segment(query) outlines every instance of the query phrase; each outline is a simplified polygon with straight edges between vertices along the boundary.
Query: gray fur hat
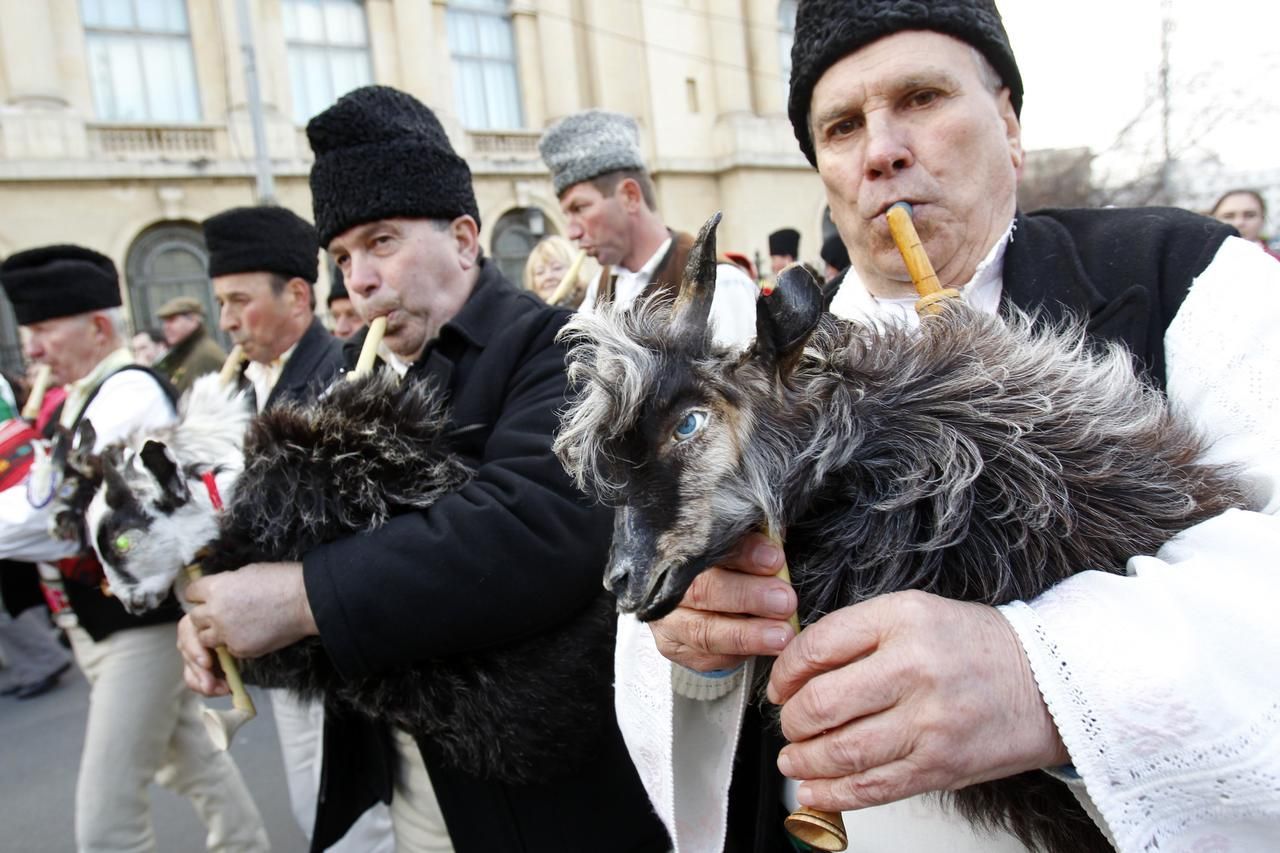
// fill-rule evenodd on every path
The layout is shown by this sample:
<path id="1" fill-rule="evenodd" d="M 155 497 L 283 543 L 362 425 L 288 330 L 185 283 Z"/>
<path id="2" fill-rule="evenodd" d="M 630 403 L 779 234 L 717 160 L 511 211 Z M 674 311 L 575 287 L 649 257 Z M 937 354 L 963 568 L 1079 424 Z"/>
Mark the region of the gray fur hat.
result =
<path id="1" fill-rule="evenodd" d="M 551 173 L 555 193 L 560 197 L 570 186 L 614 171 L 630 169 L 645 170 L 645 166 L 640 148 L 638 127 L 633 117 L 620 113 L 594 109 L 569 115 L 546 130 L 539 142 L 540 153 Z"/>

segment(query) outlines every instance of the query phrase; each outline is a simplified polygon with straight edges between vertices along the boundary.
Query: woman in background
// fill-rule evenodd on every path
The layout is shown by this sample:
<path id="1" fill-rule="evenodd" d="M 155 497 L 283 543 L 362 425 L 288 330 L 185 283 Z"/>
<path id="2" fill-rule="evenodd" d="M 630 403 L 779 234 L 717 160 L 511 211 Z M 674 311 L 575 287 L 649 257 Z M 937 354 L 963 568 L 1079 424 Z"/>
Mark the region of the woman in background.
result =
<path id="1" fill-rule="evenodd" d="M 576 255 L 573 245 L 563 237 L 552 235 L 541 240 L 532 250 L 525 265 L 523 284 L 525 288 L 532 291 L 545 301 L 549 301 L 571 266 Z M 576 282 L 566 295 L 558 301 L 558 305 L 576 310 L 583 300 L 588 285 L 596 273 L 597 268 L 594 260 L 588 257 L 579 268 Z"/>
<path id="2" fill-rule="evenodd" d="M 1243 238 L 1258 245 L 1275 259 L 1280 260 L 1280 255 L 1270 249 L 1267 242 L 1261 237 L 1266 218 L 1266 206 L 1261 194 L 1255 190 L 1247 189 L 1234 189 L 1223 194 L 1211 209 L 1210 216 L 1235 227 Z"/>

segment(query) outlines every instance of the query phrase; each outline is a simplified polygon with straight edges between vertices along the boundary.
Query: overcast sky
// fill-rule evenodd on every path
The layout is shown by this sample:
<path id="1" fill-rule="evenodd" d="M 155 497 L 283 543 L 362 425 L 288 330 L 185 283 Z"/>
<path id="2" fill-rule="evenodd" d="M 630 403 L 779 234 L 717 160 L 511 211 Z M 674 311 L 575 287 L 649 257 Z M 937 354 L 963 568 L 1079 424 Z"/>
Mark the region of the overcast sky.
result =
<path id="1" fill-rule="evenodd" d="M 1024 79 L 1026 100 L 1022 115 L 1025 144 L 1029 149 L 1086 146 L 1105 152 L 1125 125 L 1140 114 L 1156 90 L 1160 60 L 1161 0 L 1074 0 L 1068 3 L 1039 0 L 997 0 Z M 1280 0 L 1171 0 L 1173 22 L 1171 62 L 1174 93 L 1172 122 L 1175 154 L 1208 130 L 1195 152 L 1214 152 L 1229 170 L 1280 168 Z M 1128 148 L 1159 141 L 1159 110 L 1152 107 Z"/>

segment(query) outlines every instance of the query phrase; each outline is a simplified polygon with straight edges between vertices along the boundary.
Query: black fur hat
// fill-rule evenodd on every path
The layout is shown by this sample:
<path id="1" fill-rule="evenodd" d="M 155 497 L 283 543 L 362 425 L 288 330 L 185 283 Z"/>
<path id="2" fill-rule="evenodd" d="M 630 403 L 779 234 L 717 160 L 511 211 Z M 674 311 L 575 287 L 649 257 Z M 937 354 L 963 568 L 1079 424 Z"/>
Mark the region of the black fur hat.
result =
<path id="1" fill-rule="evenodd" d="M 784 255 L 794 257 L 799 257 L 800 234 L 797 230 L 790 228 L 784 228 L 770 234 L 768 238 L 769 251 L 771 255 Z"/>
<path id="2" fill-rule="evenodd" d="M 798 7 L 794 37 L 788 111 L 797 140 L 810 163 L 817 165 L 808 126 L 809 108 L 813 89 L 826 70 L 842 58 L 883 37 L 905 30 L 929 30 L 953 36 L 977 48 L 992 65 L 1010 91 L 1013 109 L 1020 114 L 1023 95 L 1023 83 L 1000 15 L 993 0 L 802 0 Z"/>
<path id="3" fill-rule="evenodd" d="M 353 90 L 310 121 L 305 129 L 316 159 L 309 174 L 315 219 L 321 246 L 327 246 L 333 238 L 355 225 L 392 217 L 452 219 L 467 213 L 480 223 L 469 167 L 454 151 L 441 124 L 432 111 L 410 95 L 390 87 L 368 86 Z"/>
<path id="4" fill-rule="evenodd" d="M 851 264 L 847 248 L 839 233 L 834 233 L 824 241 L 820 254 L 824 262 L 837 270 L 843 270 Z"/>
<path id="5" fill-rule="evenodd" d="M 122 306 L 117 269 L 111 259 L 100 253 L 80 246 L 62 244 L 36 248 L 16 253 L 0 264 L 0 281 L 12 305 L 18 325 L 28 325 L 46 320 Z"/>
<path id="6" fill-rule="evenodd" d="M 333 266 L 330 286 L 326 302 L 327 305 L 331 307 L 333 302 L 339 299 L 350 299 L 350 296 L 345 286 L 345 279 L 340 269 Z"/>
<path id="7" fill-rule="evenodd" d="M 209 256 L 209 276 L 213 277 L 248 272 L 272 272 L 291 278 L 299 277 L 314 285 L 318 274 L 317 250 L 319 243 L 315 228 L 305 220 L 286 208 L 274 206 L 232 208 L 209 218 L 202 225 Z"/>

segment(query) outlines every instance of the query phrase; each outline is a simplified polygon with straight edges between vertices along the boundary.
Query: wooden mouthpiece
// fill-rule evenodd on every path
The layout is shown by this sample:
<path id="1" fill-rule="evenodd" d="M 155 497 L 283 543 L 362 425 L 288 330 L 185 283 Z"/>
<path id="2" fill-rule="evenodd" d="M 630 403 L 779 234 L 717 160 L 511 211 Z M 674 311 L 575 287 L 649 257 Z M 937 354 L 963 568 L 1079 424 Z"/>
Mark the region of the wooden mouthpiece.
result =
<path id="1" fill-rule="evenodd" d="M 47 364 L 39 364 L 36 369 L 27 401 L 22 410 L 21 416 L 28 421 L 35 421 L 38 417 L 51 380 L 51 367 Z"/>
<path id="2" fill-rule="evenodd" d="M 839 812 L 828 812 L 801 806 L 784 820 L 784 827 L 789 834 L 813 848 L 823 851 L 843 851 L 848 847 L 847 835 L 842 816 Z M 763 533 L 781 549 L 782 545 L 781 536 L 767 523 Z M 784 558 L 783 565 L 776 577 L 791 585 L 789 567 Z M 801 630 L 798 613 L 793 613 L 789 621 L 797 636 Z"/>
<path id="3" fill-rule="evenodd" d="M 387 316 L 380 316 L 371 321 L 354 370 L 347 375 L 348 380 L 354 380 L 370 372 L 375 362 L 378 348 L 385 334 L 387 323 Z"/>
<path id="4" fill-rule="evenodd" d="M 548 304 L 554 306 L 571 293 L 574 286 L 578 279 L 579 273 L 587 255 L 586 250 L 579 250 L 568 270 L 549 299 Z"/>
<path id="5" fill-rule="evenodd" d="M 244 354 L 242 346 L 236 343 L 228 355 L 219 373 L 219 380 L 224 385 L 230 384 L 234 379 L 244 359 Z"/>
<path id="6" fill-rule="evenodd" d="M 891 236 L 904 260 L 907 270 L 920 297 L 916 304 L 917 312 L 922 315 L 935 313 L 941 309 L 940 303 L 946 299 L 960 296 L 959 290 L 942 287 L 912 221 L 910 204 L 899 202 L 890 207 L 886 214 Z"/>

